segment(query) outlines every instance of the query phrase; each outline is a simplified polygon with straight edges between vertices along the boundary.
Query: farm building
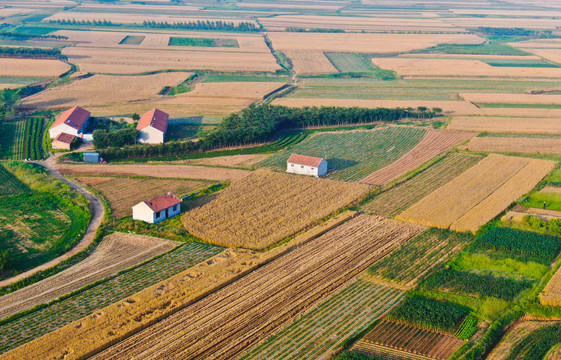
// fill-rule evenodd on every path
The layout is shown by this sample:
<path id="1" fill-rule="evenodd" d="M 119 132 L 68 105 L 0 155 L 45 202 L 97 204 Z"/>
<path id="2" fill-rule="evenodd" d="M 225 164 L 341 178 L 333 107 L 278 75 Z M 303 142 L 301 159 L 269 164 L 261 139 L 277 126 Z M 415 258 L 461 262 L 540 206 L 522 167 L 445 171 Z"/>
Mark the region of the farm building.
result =
<path id="1" fill-rule="evenodd" d="M 165 135 L 168 125 L 169 115 L 161 110 L 155 108 L 142 115 L 137 126 L 137 130 L 139 130 L 139 135 L 138 142 L 142 143 L 155 144 L 163 143 Z"/>
<path id="2" fill-rule="evenodd" d="M 304 175 L 309 175 L 317 177 L 323 176 L 327 174 L 327 167 L 328 165 L 326 160 L 322 158 L 308 156 L 296 154 L 292 154 L 287 162 L 287 172 L 292 173 Z"/>
<path id="3" fill-rule="evenodd" d="M 65 133 L 59 133 L 54 139 L 51 145 L 53 149 L 64 150 L 69 150 L 71 149 L 71 145 L 74 140 L 76 137 L 73 135 Z"/>
<path id="4" fill-rule="evenodd" d="M 157 223 L 179 214 L 181 210 L 181 200 L 171 192 L 164 195 L 145 201 L 139 203 L 132 207 L 133 217 L 134 220 L 139 220 L 151 223 Z"/>
<path id="5" fill-rule="evenodd" d="M 49 135 L 51 139 L 56 138 L 59 134 L 64 133 L 82 138 L 84 130 L 87 126 L 91 113 L 88 111 L 78 106 L 76 106 L 62 113 L 49 130 Z"/>

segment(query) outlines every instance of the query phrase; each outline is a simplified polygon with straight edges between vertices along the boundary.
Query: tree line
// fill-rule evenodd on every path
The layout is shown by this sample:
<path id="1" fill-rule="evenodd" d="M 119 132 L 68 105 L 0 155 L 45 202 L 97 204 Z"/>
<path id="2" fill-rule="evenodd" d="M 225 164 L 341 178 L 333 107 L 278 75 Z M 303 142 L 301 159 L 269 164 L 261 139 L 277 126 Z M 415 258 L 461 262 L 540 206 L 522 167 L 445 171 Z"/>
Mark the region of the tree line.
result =
<path id="1" fill-rule="evenodd" d="M 331 28 L 312 28 L 292 27 L 286 27 L 285 30 L 287 32 L 306 32 L 327 33 L 345 33 L 345 30 L 341 29 Z"/>
<path id="2" fill-rule="evenodd" d="M 175 29 L 202 30 L 219 30 L 226 31 L 249 32 L 255 32 L 259 31 L 259 27 L 252 22 L 247 21 L 236 24 L 233 22 L 222 21 L 222 20 L 213 21 L 205 20 L 207 21 L 196 20 L 198 21 L 180 22 L 171 22 L 163 21 L 159 22 L 155 21 L 144 21 L 143 26 L 152 28 Z"/>
<path id="3" fill-rule="evenodd" d="M 133 128 L 126 128 L 113 131 L 108 131 L 104 129 L 95 130 L 93 133 L 93 142 L 94 146 L 98 149 L 104 149 L 110 147 L 122 147 L 128 145 L 134 145 L 138 137 L 138 131 Z"/>
<path id="4" fill-rule="evenodd" d="M 105 160 L 173 155 L 201 152 L 231 146 L 255 144 L 272 140 L 279 130 L 293 128 L 302 128 L 318 126 L 356 124 L 378 122 L 393 122 L 404 118 L 427 119 L 442 115 L 442 110 L 438 108 L 429 109 L 425 107 L 414 108 L 376 108 L 372 109 L 353 107 L 349 108 L 337 107 L 315 107 L 293 108 L 266 104 L 259 106 L 252 105 L 238 113 L 232 114 L 224 118 L 218 126 L 207 132 L 202 133 L 198 141 L 172 142 L 156 145 L 137 145 L 121 147 L 108 147 L 99 152 Z"/>
<path id="5" fill-rule="evenodd" d="M 43 39 L 68 39 L 68 37 L 67 36 L 57 35 L 47 35 L 29 34 L 25 33 L 7 32 L 0 32 L 0 38 L 10 39 L 17 40 Z"/>
<path id="6" fill-rule="evenodd" d="M 80 25 L 101 26 L 120 26 L 120 24 L 113 24 L 111 21 L 107 20 L 83 20 L 70 19 L 72 20 L 66 19 L 59 19 L 57 20 L 50 20 L 51 25 L 52 24 L 69 25 Z"/>
<path id="7" fill-rule="evenodd" d="M 11 56 L 31 58 L 37 58 L 52 57 L 62 59 L 66 59 L 61 53 L 61 49 L 51 48 L 36 48 L 14 47 L 0 47 L 0 56 Z"/>

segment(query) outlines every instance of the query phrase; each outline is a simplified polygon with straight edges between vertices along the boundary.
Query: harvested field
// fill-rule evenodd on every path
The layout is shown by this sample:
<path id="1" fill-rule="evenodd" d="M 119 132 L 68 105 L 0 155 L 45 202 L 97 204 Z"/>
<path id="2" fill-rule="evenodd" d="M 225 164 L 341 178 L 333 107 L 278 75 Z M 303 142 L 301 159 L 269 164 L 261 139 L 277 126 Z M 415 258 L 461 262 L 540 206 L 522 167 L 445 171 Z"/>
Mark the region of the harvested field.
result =
<path id="1" fill-rule="evenodd" d="M 463 101 L 453 101 L 409 100 L 375 100 L 359 99 L 315 98 L 303 98 L 284 97 L 273 100 L 273 105 L 282 105 L 292 107 L 318 106 L 364 107 L 369 108 L 384 107 L 389 108 L 402 107 L 404 108 L 411 107 L 415 108 L 419 106 L 424 106 L 428 108 L 439 107 L 447 114 L 464 115 L 479 115 L 481 110 L 471 103 Z"/>
<path id="2" fill-rule="evenodd" d="M 217 166 L 238 167 L 251 167 L 260 162 L 266 159 L 272 155 L 268 154 L 255 154 L 253 155 L 238 155 L 226 156 L 211 158 L 191 160 L 188 161 L 194 164 L 200 164 Z"/>
<path id="3" fill-rule="evenodd" d="M 415 327 L 386 320 L 382 320 L 379 324 L 353 347 L 353 349 L 361 352 L 370 353 L 369 349 L 371 345 L 378 345 L 428 357 L 432 359 L 446 360 L 466 342 L 451 336 Z"/>
<path id="4" fill-rule="evenodd" d="M 483 158 L 480 156 L 468 155 L 453 153 L 447 155 L 441 160 L 408 180 L 378 195 L 373 199 L 362 206 L 361 210 L 374 214 L 387 217 L 393 217 L 404 211 L 427 195 L 449 182 L 466 170 L 473 166 Z"/>
<path id="5" fill-rule="evenodd" d="M 489 358 L 495 360 L 501 360 L 538 359 L 546 359 L 555 360 L 555 357 L 545 357 L 537 355 L 541 352 L 546 352 L 560 343 L 554 340 L 556 336 L 558 340 L 560 335 L 554 333 L 548 334 L 547 328 L 552 326 L 558 329 L 561 323 L 554 321 L 521 321 L 514 325 L 490 354 Z M 541 351 L 533 352 L 530 350 L 537 350 L 532 348 L 540 345 L 541 340 L 545 340 L 549 336 L 551 341 L 548 346 L 541 346 Z"/>
<path id="6" fill-rule="evenodd" d="M 61 272 L 46 279 L 0 298 L 0 319 L 31 308 L 37 305 L 44 304 L 49 302 L 89 284 L 115 274 L 130 267 L 143 262 L 161 253 L 180 245 L 180 243 L 163 239 L 139 235 L 121 233 L 117 232 L 105 237 L 94 253 L 83 261 Z"/>
<path id="7" fill-rule="evenodd" d="M 470 231 L 474 232 L 498 214 L 519 197 L 528 192 L 554 168 L 555 163 L 551 161 L 512 157 L 492 154 L 479 163 L 437 190 L 428 195 L 398 216 L 400 220 L 410 221 L 429 226 L 452 229 L 459 232 Z"/>
<path id="8" fill-rule="evenodd" d="M 292 359 L 315 358 L 327 358 L 341 345 L 342 341 L 349 337 L 354 336 L 388 311 L 401 299 L 403 292 L 393 288 L 374 284 L 368 281 L 358 280 L 333 296 L 313 310 L 287 327 L 279 333 L 272 336 L 256 348 L 251 351 L 241 359 Z"/>
<path id="9" fill-rule="evenodd" d="M 390 164 L 402 157 L 420 141 L 425 134 L 425 130 L 408 127 L 389 127 L 368 131 L 362 131 L 335 133 L 319 133 L 306 139 L 294 146 L 278 153 L 257 165 L 262 166 L 267 166 L 286 170 L 286 162 L 292 153 L 321 157 L 325 158 L 328 163 L 329 177 L 336 179 L 351 181 L 358 181 L 369 174 Z"/>
<path id="10" fill-rule="evenodd" d="M 561 109 L 539 108 L 538 107 L 534 108 L 505 107 L 497 108 L 488 107 L 480 108 L 480 115 L 490 117 L 521 117 L 534 118 L 538 117 L 549 118 L 561 118 Z"/>
<path id="11" fill-rule="evenodd" d="M 197 98 L 201 97 L 210 98 L 249 99 L 254 100 L 260 100 L 285 85 L 284 83 L 280 82 L 221 82 L 219 83 L 197 83 L 193 91 L 180 95 L 180 97 L 193 97 Z"/>
<path id="12" fill-rule="evenodd" d="M 104 177 L 88 176 L 86 177 L 76 177 L 77 180 L 92 187 L 98 191 L 106 198 L 110 205 L 112 211 L 111 215 L 118 219 L 123 217 L 132 215 L 132 207 L 138 203 L 169 192 L 172 192 L 180 198 L 196 190 L 203 188 L 212 184 L 209 182 L 174 179 L 146 178 L 114 177 Z"/>
<path id="13" fill-rule="evenodd" d="M 110 305 L 180 273 L 196 264 L 206 260 L 221 252 L 222 248 L 200 243 L 187 243 L 151 261 L 121 273 L 115 277 L 41 309 L 29 313 L 15 320 L 0 326 L 0 354 L 22 345 L 84 317 L 90 315 L 95 311 Z M 19 358 L 36 359 L 32 356 Z"/>
<path id="14" fill-rule="evenodd" d="M 69 108 L 77 105 L 84 106 L 102 106 L 114 104 L 118 104 L 163 98 L 159 93 L 166 86 L 173 87 L 179 85 L 192 74 L 183 72 L 170 72 L 149 75 L 135 76 L 97 75 L 79 80 L 60 86 L 52 87 L 24 99 L 22 105 L 27 108 Z"/>
<path id="15" fill-rule="evenodd" d="M 134 335 L 127 338 L 93 357 L 93 359 L 116 359 L 146 356 L 149 348 L 150 357 L 160 358 L 166 356 L 188 359 L 212 357 L 216 359 L 229 359 L 263 339 L 292 318 L 294 314 L 302 312 L 310 308 L 322 297 L 332 294 L 336 289 L 400 243 L 417 234 L 422 228 L 367 216 L 360 216 L 276 260 L 259 268 L 243 278 Z M 247 331 L 235 331 L 243 328 Z"/>
<path id="16" fill-rule="evenodd" d="M 146 176 L 189 179 L 197 179 L 223 181 L 228 181 L 240 179 L 250 174 L 250 172 L 245 170 L 235 169 L 215 168 L 203 166 L 177 165 L 106 165 L 79 165 L 59 164 L 57 166 L 59 171 L 64 175 L 76 176 L 85 175 L 112 176 Z"/>
<path id="17" fill-rule="evenodd" d="M 446 59 L 401 58 L 374 58 L 372 60 L 375 65 L 383 69 L 387 69 L 395 71 L 401 76 L 420 77 L 428 76 L 433 77 L 437 76 L 448 77 L 495 77 L 518 78 L 561 78 L 561 68 L 516 67 L 495 67 L 478 60 Z"/>
<path id="18" fill-rule="evenodd" d="M 527 118 L 505 117 L 484 117 L 480 116 L 474 117 L 465 117 L 455 116 L 448 127 L 451 130 L 473 131 L 497 133 L 512 133 L 535 134 L 561 134 L 561 122 L 556 118 Z"/>
<path id="19" fill-rule="evenodd" d="M 274 48 L 281 51 L 290 50 L 298 50 L 332 52 L 382 53 L 408 52 L 417 49 L 427 48 L 442 43 L 467 44 L 478 44 L 483 42 L 483 39 L 471 34 L 380 34 L 346 33 L 302 33 L 280 32 L 270 32 L 268 35 L 272 42 Z"/>
<path id="20" fill-rule="evenodd" d="M 561 95 L 533 94 L 523 94 L 489 93 L 460 93 L 459 95 L 465 100 L 474 103 L 479 103 L 483 104 L 487 103 L 496 104 L 529 104 L 550 105 L 548 104 L 557 105 L 561 105 Z"/>
<path id="21" fill-rule="evenodd" d="M 291 61 L 295 72 L 302 75 L 311 75 L 333 73 L 338 73 L 338 70 L 333 65 L 330 60 L 326 57 L 324 52 L 320 51 L 290 50 L 285 50 L 284 53 Z"/>
<path id="22" fill-rule="evenodd" d="M 368 269 L 368 274 L 376 278 L 380 278 L 387 280 L 391 283 L 397 283 L 401 286 L 411 289 L 417 284 L 418 279 L 425 277 L 430 271 L 451 258 L 469 244 L 473 238 L 472 236 L 451 232 L 445 232 L 435 229 L 429 229 L 409 241 L 401 246 L 393 252 L 379 261 Z"/>
<path id="23" fill-rule="evenodd" d="M 257 71 L 272 72 L 281 69 L 270 52 L 251 53 L 238 49 L 231 49 L 227 51 L 183 50 L 185 51 L 118 48 L 74 47 L 65 47 L 62 52 L 68 57 L 69 61 L 77 65 L 81 71 L 97 73 L 122 74 L 133 74 L 152 71 L 165 70 L 210 70 L 230 72 L 241 71 Z M 27 71 L 25 76 L 32 76 Z"/>
<path id="24" fill-rule="evenodd" d="M 443 152 L 461 143 L 474 137 L 477 133 L 440 130 L 429 130 L 417 145 L 402 157 L 393 163 L 369 175 L 359 182 L 374 185 L 385 185 L 397 178 L 416 168 L 426 162 Z"/>
<path id="25" fill-rule="evenodd" d="M 528 138 L 513 138 L 481 137 L 477 137 L 472 139 L 468 145 L 469 151 L 480 152 L 518 153 L 524 153 L 533 154 L 537 153 L 542 154 L 561 154 L 561 139 L 550 139 Z"/>
<path id="26" fill-rule="evenodd" d="M 12 58 L 0 58 L 0 76 L 7 77 L 57 77 L 65 73 L 70 70 L 70 65 L 58 60 L 48 60 Z"/>
<path id="27" fill-rule="evenodd" d="M 314 224 L 338 210 L 355 202 L 372 190 L 368 185 L 353 184 L 286 174 L 263 170 L 259 170 L 244 178 L 234 182 L 219 194 L 216 199 L 200 207 L 187 212 L 183 217 L 183 223 L 190 233 L 209 242 L 230 247 L 241 247 L 257 249 L 263 249 Z M 337 198 L 331 195 L 338 194 Z"/>
<path id="28" fill-rule="evenodd" d="M 546 47 L 549 47 L 547 48 L 524 48 L 525 51 L 528 51 L 534 54 L 556 63 L 557 63 L 561 62 L 561 51 L 559 48 L 559 43 L 553 43 Z"/>
<path id="29" fill-rule="evenodd" d="M 558 269 L 550 280 L 547 284 L 543 291 L 539 296 L 540 302 L 542 305 L 549 306 L 561 306 L 561 271 Z"/>
<path id="30" fill-rule="evenodd" d="M 546 29 L 556 29 L 558 25 L 557 19 L 529 18 L 499 17 L 490 17 L 476 18 L 477 17 L 452 18 L 447 21 L 456 26 L 466 28 L 489 27 L 512 28 Z M 529 3 L 525 2 L 523 3 L 526 5 Z"/>

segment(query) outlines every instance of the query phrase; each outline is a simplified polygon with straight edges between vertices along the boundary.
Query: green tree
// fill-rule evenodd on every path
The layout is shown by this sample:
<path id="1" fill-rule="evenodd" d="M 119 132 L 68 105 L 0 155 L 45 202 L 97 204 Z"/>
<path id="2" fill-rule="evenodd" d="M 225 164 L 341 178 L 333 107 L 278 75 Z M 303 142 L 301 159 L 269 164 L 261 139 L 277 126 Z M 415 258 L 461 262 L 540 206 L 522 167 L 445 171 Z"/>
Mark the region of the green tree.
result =
<path id="1" fill-rule="evenodd" d="M 131 117 L 133 121 L 137 121 L 140 120 L 140 115 L 137 113 L 133 113 L 131 116 Z"/>

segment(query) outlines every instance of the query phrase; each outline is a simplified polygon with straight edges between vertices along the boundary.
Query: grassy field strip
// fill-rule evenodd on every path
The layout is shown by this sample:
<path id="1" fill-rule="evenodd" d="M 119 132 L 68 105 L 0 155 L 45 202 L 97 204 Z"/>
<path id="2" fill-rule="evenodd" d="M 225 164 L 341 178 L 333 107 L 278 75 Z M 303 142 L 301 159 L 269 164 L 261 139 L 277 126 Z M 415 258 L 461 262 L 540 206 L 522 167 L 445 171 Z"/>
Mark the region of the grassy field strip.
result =
<path id="1" fill-rule="evenodd" d="M 133 294 L 145 288 L 174 275 L 220 252 L 222 248 L 196 243 L 189 243 L 169 253 L 152 261 L 121 274 L 109 280 L 47 307 L 33 312 L 0 327 L 0 354 L 21 345 L 70 323 L 108 305 Z"/>
<path id="2" fill-rule="evenodd" d="M 243 359 L 295 359 L 314 358 L 332 351 L 346 338 L 355 334 L 360 331 L 372 321 L 384 314 L 394 304 L 401 299 L 402 292 L 395 289 L 378 285 L 362 280 L 358 280 L 327 300 L 315 309 L 301 318 L 279 333 L 275 335 L 243 357 Z"/>

